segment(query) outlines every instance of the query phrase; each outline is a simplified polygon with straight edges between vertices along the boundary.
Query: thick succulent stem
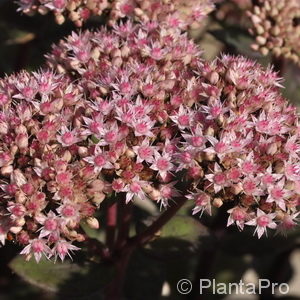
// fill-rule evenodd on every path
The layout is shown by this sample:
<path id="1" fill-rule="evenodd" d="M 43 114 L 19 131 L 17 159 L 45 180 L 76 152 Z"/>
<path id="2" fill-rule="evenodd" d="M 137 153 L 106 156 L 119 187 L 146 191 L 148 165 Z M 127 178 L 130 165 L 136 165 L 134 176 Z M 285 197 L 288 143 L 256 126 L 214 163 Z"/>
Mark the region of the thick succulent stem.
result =
<path id="1" fill-rule="evenodd" d="M 114 204 L 110 206 L 107 208 L 106 225 L 106 244 L 109 249 L 112 250 L 114 246 L 115 236 L 117 221 L 117 205 L 115 202 Z"/>
<path id="2" fill-rule="evenodd" d="M 125 236 L 128 236 L 129 224 L 131 217 L 130 208 L 124 208 L 123 223 L 124 228 L 120 229 L 118 241 L 117 243 L 120 247 L 116 249 L 115 256 L 115 266 L 116 276 L 107 288 L 106 299 L 113 300 L 117 300 L 121 299 L 122 290 L 123 288 L 126 271 L 131 255 L 136 248 L 150 241 L 157 232 L 171 219 L 186 202 L 188 198 L 182 197 L 176 203 L 172 203 L 168 209 L 157 218 L 146 230 L 139 234 L 129 239 L 124 239 Z"/>
<path id="3" fill-rule="evenodd" d="M 116 249 L 122 248 L 125 244 L 128 238 L 132 216 L 132 203 L 125 204 L 127 203 L 123 202 L 124 201 L 120 202 L 118 206 L 119 210 L 118 211 L 120 223 L 118 227 L 119 228 L 117 240 L 116 245 Z"/>

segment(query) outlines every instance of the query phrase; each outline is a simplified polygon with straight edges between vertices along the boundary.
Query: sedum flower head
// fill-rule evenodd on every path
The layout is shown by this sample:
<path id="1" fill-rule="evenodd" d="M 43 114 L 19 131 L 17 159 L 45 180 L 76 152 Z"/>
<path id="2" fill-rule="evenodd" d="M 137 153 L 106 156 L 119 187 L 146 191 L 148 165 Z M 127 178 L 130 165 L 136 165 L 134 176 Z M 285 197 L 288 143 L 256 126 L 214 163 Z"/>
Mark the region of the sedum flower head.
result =
<path id="1" fill-rule="evenodd" d="M 300 170 L 299 165 L 299 132 L 298 117 L 295 107 L 289 105 L 279 92 L 281 85 L 280 80 L 270 68 L 265 70 L 260 66 L 252 61 L 242 57 L 223 56 L 210 63 L 202 62 L 194 46 L 190 47 L 178 32 L 170 31 L 149 23 L 142 27 L 127 23 L 115 28 L 109 39 L 110 43 L 106 44 L 108 35 L 106 30 L 94 33 L 86 32 L 81 34 L 88 42 L 83 45 L 92 51 L 97 47 L 97 57 L 86 61 L 80 61 L 76 56 L 77 47 L 71 46 L 78 37 L 71 36 L 54 49 L 48 59 L 51 66 L 82 80 L 82 84 L 89 95 L 95 94 L 99 96 L 99 101 L 106 101 L 118 124 L 112 123 L 113 128 L 127 126 L 129 136 L 135 136 L 132 146 L 127 142 L 126 158 L 127 168 L 115 182 L 117 190 L 128 191 L 127 201 L 132 200 L 137 195 L 142 198 L 149 197 L 167 206 L 169 202 L 157 187 L 156 179 L 163 183 L 173 182 L 176 178 L 176 174 L 183 174 L 188 181 L 188 189 L 191 193 L 186 197 L 195 201 L 196 205 L 193 212 L 211 212 L 211 206 L 219 207 L 225 202 L 230 202 L 233 207 L 229 212 L 229 225 L 235 223 L 242 230 L 245 224 L 252 225 L 259 211 L 276 217 L 276 224 L 280 224 L 290 216 L 297 214 L 299 191 Z M 127 167 L 133 162 L 139 165 L 140 174 L 132 171 L 137 167 Z M 104 76 L 95 65 L 100 65 L 107 70 Z M 260 237 L 265 230 L 255 230 Z M 193 56 L 185 55 L 193 48 Z M 127 188 L 124 180 L 132 180 Z M 175 47 L 170 47 L 169 40 L 173 40 Z M 173 190 L 169 195 L 176 195 L 175 185 Z M 143 109 L 138 108 L 142 102 Z M 267 228 L 274 228 L 273 224 Z M 290 223 L 296 225 L 296 221 Z"/>
<path id="2" fill-rule="evenodd" d="M 245 58 L 224 55 L 211 63 L 200 64 L 198 70 L 201 79 L 199 96 L 194 111 L 194 120 L 190 120 L 190 125 L 182 129 L 184 139 L 182 151 L 189 154 L 190 160 L 190 166 L 202 168 L 204 180 L 198 182 L 197 188 L 200 192 L 201 198 L 207 201 L 199 201 L 199 191 L 192 195 L 196 202 L 195 212 L 209 211 L 209 204 L 219 207 L 225 202 L 230 202 L 233 208 L 228 211 L 229 215 L 228 225 L 236 224 L 241 231 L 245 225 L 256 226 L 255 232 L 260 238 L 267 228 L 275 228 L 278 224 L 281 229 L 293 228 L 296 224 L 296 220 L 299 197 L 299 189 L 300 171 L 299 156 L 300 146 L 298 116 L 295 107 L 291 106 L 279 93 L 280 81 L 271 69 L 264 70 L 257 64 Z M 204 143 L 199 143 L 198 147 L 192 146 L 191 134 L 195 135 L 197 128 L 197 135 Z M 288 222 L 291 226 L 282 226 Z M 210 203 L 205 199 L 210 196 Z M 202 134 L 199 129 L 200 125 Z"/>
<path id="3" fill-rule="evenodd" d="M 94 216 L 95 210 L 105 198 L 113 194 L 127 202 L 149 198 L 165 207 L 176 197 L 183 195 L 195 203 L 193 213 L 211 213 L 213 207 L 219 207 L 226 201 L 230 205 L 228 225 L 235 224 L 242 230 L 244 225 L 256 226 L 255 232 L 259 237 L 270 227 L 285 231 L 297 225 L 297 209 L 300 191 L 299 144 L 299 126 L 296 111 L 279 93 L 280 81 L 271 69 L 263 70 L 259 65 L 242 57 L 223 56 L 210 63 L 202 61 L 198 47 L 177 29 L 161 26 L 154 22 L 135 24 L 128 22 L 114 27 L 111 31 L 106 28 L 93 32 L 74 33 L 59 43 L 47 57 L 48 63 L 53 71 L 45 70 L 32 73 L 22 72 L 0 80 L 0 198 L 0 241 L 3 245 L 8 233 L 24 246 L 22 253 L 39 261 L 43 255 L 63 259 L 78 248 L 72 242 L 82 242 L 85 238 L 79 226 L 83 219 L 93 228 L 100 227 Z"/>
<path id="4" fill-rule="evenodd" d="M 140 21 L 148 21 L 150 20 L 162 22 L 168 22 L 171 26 L 184 27 L 201 22 L 204 17 L 213 10 L 214 6 L 212 0 L 200 0 L 188 1 L 178 0 L 174 1 L 166 0 L 90 0 L 18 0 L 19 10 L 27 14 L 31 15 L 37 12 L 44 15 L 50 11 L 54 13 L 57 23 L 62 24 L 67 18 L 74 22 L 77 26 L 82 26 L 83 22 L 92 16 L 108 15 L 109 24 L 114 24 L 117 20 L 130 17 Z"/>
<path id="5" fill-rule="evenodd" d="M 167 205 L 168 200 L 179 195 L 173 179 L 176 168 L 175 154 L 179 142 L 169 117 L 176 114 L 179 103 L 184 104 L 192 101 L 198 87 L 192 85 L 186 90 L 186 84 L 197 80 L 193 71 L 200 60 L 198 47 L 177 30 L 166 30 L 153 23 L 134 25 L 128 22 L 110 31 L 104 28 L 94 33 L 86 31 L 80 34 L 74 34 L 55 48 L 49 58 L 50 64 L 60 70 L 64 70 L 66 75 L 44 69 L 30 74 L 24 71 L 0 80 L 0 198 L 0 240 L 3 245 L 8 234 L 13 236 L 24 248 L 21 253 L 38 261 L 44 256 L 63 259 L 78 248 L 72 242 L 81 242 L 86 238 L 79 227 L 82 220 L 94 228 L 100 227 L 94 216 L 95 210 L 108 194 L 123 195 L 126 202 L 134 201 L 135 197 L 143 199 L 147 197 Z"/>

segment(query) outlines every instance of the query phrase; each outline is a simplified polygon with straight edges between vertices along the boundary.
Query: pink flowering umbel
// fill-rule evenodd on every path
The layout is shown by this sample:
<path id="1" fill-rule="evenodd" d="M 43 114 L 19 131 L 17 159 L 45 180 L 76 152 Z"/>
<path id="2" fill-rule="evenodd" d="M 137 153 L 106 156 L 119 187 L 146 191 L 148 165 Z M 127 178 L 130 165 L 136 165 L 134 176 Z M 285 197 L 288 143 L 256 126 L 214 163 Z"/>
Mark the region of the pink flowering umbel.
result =
<path id="1" fill-rule="evenodd" d="M 98 49 L 98 57 L 90 56 L 89 65 L 75 57 L 74 39 L 81 40 L 80 36 L 73 36 L 54 47 L 52 54 L 48 56 L 50 65 L 77 74 L 90 95 L 96 95 L 100 98 L 110 99 L 110 103 L 116 103 L 116 119 L 119 127 L 127 127 L 129 136 L 135 136 L 134 142 L 126 143 L 127 161 L 135 162 L 130 171 L 143 168 L 138 176 L 150 183 L 155 192 L 148 188 L 146 193 L 149 198 L 167 204 L 166 199 L 156 189 L 156 180 L 167 183 L 172 181 L 178 172 L 184 172 L 184 179 L 189 181 L 191 194 L 186 197 L 197 202 L 193 213 L 211 212 L 211 206 L 220 207 L 224 202 L 230 205 L 228 225 L 236 224 L 241 231 L 252 220 L 256 220 L 260 211 L 272 216 L 275 222 L 265 228 L 273 228 L 297 213 L 300 181 L 299 153 L 299 127 L 296 109 L 283 98 L 279 91 L 281 84 L 275 73 L 269 68 L 265 70 L 252 61 L 241 57 L 223 56 L 210 63 L 203 62 L 194 44 L 177 38 L 180 31 L 165 29 L 162 32 L 157 24 L 145 24 L 142 30 L 140 26 L 125 23 L 114 28 L 113 34 L 109 35 L 103 30 L 95 33 L 85 32 L 81 34 L 92 41 L 84 45 L 82 49 Z M 125 99 L 119 88 L 123 77 L 131 84 L 130 94 Z M 97 72 L 96 64 L 101 64 L 107 71 L 105 76 Z M 111 54 L 114 56 L 113 69 L 106 66 Z M 265 232 L 258 228 L 257 232 L 259 237 Z M 96 83 L 101 85 L 99 90 L 95 91 Z M 176 195 L 176 186 L 173 191 L 167 194 Z M 127 180 L 128 172 L 125 177 L 121 175 L 121 180 Z M 154 44 L 156 51 L 155 57 L 153 53 Z M 132 178 L 138 175 L 135 171 Z M 89 75 L 80 77 L 84 73 Z"/>
<path id="2" fill-rule="evenodd" d="M 129 21 L 115 26 L 111 29 L 103 28 L 94 32 L 86 31 L 74 33 L 59 43 L 47 57 L 50 70 L 43 70 L 31 74 L 24 71 L 0 80 L 0 241 L 3 245 L 8 234 L 25 247 L 21 253 L 38 261 L 44 256 L 64 259 L 79 248 L 76 244 L 84 241 L 86 237 L 79 224 L 84 220 L 94 228 L 99 226 L 95 213 L 103 200 L 113 195 L 118 201 L 133 202 L 137 199 L 150 199 L 167 208 L 178 197 L 183 196 L 195 204 L 193 214 L 213 213 L 212 208 L 227 203 L 229 210 L 228 225 L 236 224 L 241 231 L 246 225 L 254 227 L 259 238 L 270 228 L 292 229 L 297 223 L 297 209 L 300 191 L 299 138 L 300 133 L 296 111 L 279 93 L 280 82 L 271 69 L 264 70 L 258 65 L 242 57 L 223 56 L 209 63 L 202 61 L 198 47 L 175 27 L 170 28 L 155 22 L 133 23 Z"/>

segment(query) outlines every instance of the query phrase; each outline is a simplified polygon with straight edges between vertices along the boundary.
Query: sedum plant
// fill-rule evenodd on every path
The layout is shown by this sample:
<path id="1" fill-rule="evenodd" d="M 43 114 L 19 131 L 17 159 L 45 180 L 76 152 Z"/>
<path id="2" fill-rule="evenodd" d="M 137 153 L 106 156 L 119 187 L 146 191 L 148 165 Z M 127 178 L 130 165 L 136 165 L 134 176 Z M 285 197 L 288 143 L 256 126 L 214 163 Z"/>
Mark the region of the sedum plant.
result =
<path id="1" fill-rule="evenodd" d="M 225 202 L 230 202 L 228 225 L 235 223 L 241 231 L 245 225 L 254 226 L 259 239 L 268 228 L 286 231 L 296 225 L 300 178 L 299 159 L 299 129 L 296 111 L 279 93 L 280 81 L 271 69 L 264 70 L 257 64 L 242 57 L 223 56 L 209 63 L 201 59 L 198 47 L 178 30 L 162 27 L 156 23 L 135 24 L 128 22 L 114 27 L 113 31 L 103 28 L 95 32 L 85 31 L 79 34 L 74 33 L 65 40 L 60 42 L 47 57 L 51 69 L 30 73 L 24 72 L 4 78 L 1 82 L 1 187 L 2 191 L 1 216 L 1 240 L 3 244 L 9 231 L 24 248 L 21 253 L 40 261 L 42 255 L 59 257 L 63 260 L 71 251 L 80 249 L 71 242 L 82 242 L 86 238 L 78 230 L 81 219 L 86 219 L 91 228 L 98 228 L 98 222 L 94 215 L 96 209 L 106 197 L 115 194 L 118 201 L 133 202 L 135 198 L 144 199 L 149 198 L 166 208 L 178 197 L 195 202 L 193 213 L 211 213 L 211 205 L 219 207 Z"/>
<path id="2" fill-rule="evenodd" d="M 226 213 L 223 227 L 235 225 L 240 232 L 248 227 L 259 239 L 273 229 L 285 235 L 298 225 L 300 186 L 300 131 L 298 110 L 281 94 L 282 80 L 271 67 L 264 68 L 259 63 L 240 55 L 222 54 L 210 61 L 204 59 L 199 45 L 188 36 L 187 30 L 200 24 L 213 7 L 212 1 L 185 2 L 181 1 L 27 1 L 20 0 L 20 10 L 27 14 L 53 11 L 59 24 L 69 17 L 78 27 L 92 15 L 107 15 L 107 25 L 93 30 L 74 31 L 67 37 L 54 44 L 46 57 L 46 64 L 36 72 L 20 71 L 0 79 L 0 242 L 3 246 L 8 240 L 17 243 L 26 260 L 33 258 L 38 263 L 46 259 L 63 261 L 76 252 L 91 252 L 92 261 L 99 259 L 115 265 L 117 274 L 108 289 L 107 299 L 119 299 L 127 265 L 132 253 L 140 246 L 148 247 L 180 210 L 187 209 L 190 215 L 212 215 Z M 256 39 L 263 54 L 267 54 L 267 47 L 272 48 L 276 56 L 278 50 L 267 36 L 267 13 L 280 19 L 279 8 L 266 1 L 264 8 L 256 6 L 250 15 L 258 35 Z M 143 203 L 162 210 L 143 229 L 132 234 L 132 205 Z M 98 233 L 103 225 L 105 231 L 105 244 L 93 239 L 88 230 Z M 189 219 L 188 225 L 194 224 L 195 219 Z M 289 42 L 282 36 L 282 45 Z M 260 34 L 258 26 L 265 28 Z M 244 1 L 234 1 L 243 6 Z"/>

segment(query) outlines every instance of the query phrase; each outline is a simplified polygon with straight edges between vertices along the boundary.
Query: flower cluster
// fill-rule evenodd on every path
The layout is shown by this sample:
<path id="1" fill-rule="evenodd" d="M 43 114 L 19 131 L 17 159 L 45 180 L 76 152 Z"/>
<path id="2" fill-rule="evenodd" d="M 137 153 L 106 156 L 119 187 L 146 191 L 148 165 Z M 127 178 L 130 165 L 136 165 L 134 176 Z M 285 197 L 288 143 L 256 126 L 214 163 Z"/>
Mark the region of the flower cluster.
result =
<path id="1" fill-rule="evenodd" d="M 195 101 L 197 95 L 193 70 L 197 66 L 200 51 L 185 35 L 160 28 L 155 22 L 137 26 L 129 22 L 116 27 L 112 33 L 104 28 L 96 33 L 86 32 L 74 34 L 54 49 L 52 56 L 59 67 L 70 71 L 68 75 L 59 75 L 52 71 L 42 71 L 31 74 L 24 72 L 0 80 L 1 129 L 0 136 L 0 177 L 1 181 L 0 242 L 4 242 L 9 235 L 25 247 L 21 253 L 34 256 L 38 262 L 42 255 L 65 257 L 69 252 L 78 248 L 70 243 L 83 241 L 85 237 L 80 230 L 80 221 L 85 220 L 91 227 L 98 227 L 97 220 L 93 216 L 95 210 L 108 194 L 121 193 L 128 203 L 136 197 L 143 199 L 147 197 L 166 205 L 168 200 L 178 195 L 172 173 L 176 171 L 174 154 L 176 147 L 176 130 L 169 124 L 170 116 L 177 120 L 177 108 L 182 104 Z"/>
<path id="2" fill-rule="evenodd" d="M 189 154 L 192 159 L 199 161 L 204 173 L 204 181 L 197 186 L 197 190 L 190 197 L 196 201 L 194 212 L 211 211 L 211 204 L 218 207 L 225 202 L 231 202 L 234 206 L 229 212 L 228 226 L 234 223 L 242 230 L 245 225 L 256 225 L 256 232 L 260 238 L 267 228 L 276 228 L 284 232 L 296 225 L 297 209 L 300 193 L 300 160 L 299 155 L 300 149 L 299 126 L 296 108 L 288 104 L 279 92 L 280 82 L 275 73 L 270 69 L 264 70 L 254 62 L 241 57 L 224 56 L 211 63 L 199 67 L 199 73 L 207 80 L 201 82 L 200 103 L 199 110 L 195 112 L 197 131 L 190 127 L 188 139 L 185 138 L 185 155 Z M 201 153 L 197 152 L 191 145 L 191 138 L 196 136 L 202 138 Z M 199 133 L 201 127 L 203 134 Z"/>
<path id="3" fill-rule="evenodd" d="M 127 202 L 137 197 L 143 199 L 147 197 L 167 207 L 168 201 L 179 194 L 176 188 L 175 172 L 187 167 L 180 163 L 178 148 L 182 141 L 178 128 L 184 128 L 190 113 L 199 93 L 195 72 L 202 61 L 198 47 L 178 30 L 162 28 L 155 21 L 138 26 L 129 22 L 114 27 L 113 33 L 104 28 L 97 32 L 86 31 L 80 34 L 73 34 L 53 48 L 52 54 L 47 55 L 49 66 L 77 80 L 89 102 L 88 108 L 82 116 L 82 125 L 87 135 L 92 135 L 97 142 L 95 153 L 84 158 L 93 168 L 106 174 L 105 178 L 116 193 L 125 192 Z"/>
<path id="4" fill-rule="evenodd" d="M 100 226 L 94 216 L 95 210 L 106 197 L 113 194 L 127 202 L 149 198 L 167 208 L 169 202 L 182 194 L 195 203 L 194 213 L 211 212 L 211 206 L 219 207 L 226 201 L 230 205 L 228 225 L 235 223 L 241 230 L 245 225 L 254 225 L 259 238 L 269 228 L 277 227 L 284 232 L 295 226 L 300 192 L 299 141 L 299 126 L 296 111 L 279 93 L 280 81 L 271 69 L 264 70 L 258 65 L 242 57 L 223 56 L 210 63 L 202 61 L 198 47 L 177 29 L 161 26 L 156 22 L 137 24 L 126 22 L 111 29 L 103 28 L 95 32 L 85 31 L 68 37 L 53 48 L 47 59 L 51 71 L 45 70 L 31 74 L 24 72 L 0 80 L 0 200 L 0 240 L 3 244 L 8 235 L 26 247 L 20 252 L 28 256 L 34 255 L 38 262 L 43 255 L 63 258 L 78 248 L 71 242 L 81 242 L 85 238 L 80 229 L 80 223 L 83 219 L 93 228 Z"/>
<path id="5" fill-rule="evenodd" d="M 260 51 L 264 56 L 271 52 L 276 56 L 281 56 L 290 59 L 296 63 L 299 63 L 300 44 L 299 40 L 300 36 L 299 22 L 300 14 L 300 2 L 297 0 L 271 0 L 267 1 L 259 0 L 259 5 L 254 6 L 252 11 L 248 12 L 252 22 L 253 27 L 250 31 L 256 38 L 256 43 L 251 47 L 255 50 Z"/>
<path id="6" fill-rule="evenodd" d="M 190 25 L 199 23 L 207 14 L 213 10 L 214 6 L 212 0 L 195 0 L 191 1 L 177 0 L 176 1 L 168 0 L 95 0 L 18 0 L 19 10 L 30 15 L 36 12 L 44 15 L 50 11 L 54 13 L 57 23 L 62 24 L 67 18 L 74 22 L 77 26 L 82 26 L 82 23 L 92 16 L 108 15 L 109 22 L 112 26 L 118 19 L 129 17 L 142 21 L 154 21 L 167 22 L 176 26 L 183 28 Z"/>
<path id="7" fill-rule="evenodd" d="M 29 256 L 33 254 L 38 262 L 42 255 L 59 257 L 63 260 L 69 252 L 78 249 L 71 241 L 83 241 L 85 237 L 77 229 L 81 220 L 85 220 L 94 227 L 98 227 L 97 220 L 93 217 L 97 204 L 105 197 L 103 193 L 92 196 L 102 188 L 96 175 L 87 163 L 83 162 L 79 154 L 81 147 L 87 143 L 84 136 L 76 124 L 76 119 L 83 104 L 82 94 L 79 86 L 75 86 L 68 79 L 49 71 L 31 73 L 23 72 L 0 80 L 0 191 L 0 240 L 3 245 L 8 235 L 12 235 L 22 245 L 26 246 L 21 253 Z"/>
<path id="8" fill-rule="evenodd" d="M 165 30 L 161 31 L 154 42 L 153 34 L 157 35 L 156 29 L 147 27 L 148 33 L 132 28 L 128 23 L 116 28 L 115 33 L 108 36 L 106 30 L 96 33 L 84 32 L 81 37 L 73 35 L 54 48 L 52 54 L 48 56 L 50 65 L 79 79 L 89 95 L 94 94 L 97 86 L 99 95 L 117 106 L 115 114 L 118 122 L 124 120 L 138 138 L 129 150 L 132 160 L 139 164 L 143 162 L 143 171 L 157 171 L 161 181 L 168 183 L 169 198 L 165 192 L 161 194 L 161 182 L 158 189 L 149 183 L 157 177 L 157 173 L 151 173 L 155 176 L 141 179 L 148 180 L 147 191 L 145 195 L 166 205 L 171 197 L 178 194 L 171 175 L 180 172 L 189 180 L 191 194 L 186 197 L 196 201 L 195 212 L 211 211 L 211 204 L 219 208 L 224 202 L 232 202 L 235 206 L 230 212 L 229 225 L 235 222 L 241 230 L 245 223 L 252 224 L 261 213 L 266 213 L 271 222 L 257 229 L 259 238 L 267 227 L 275 227 L 272 222 L 274 217 L 280 229 L 286 229 L 296 224 L 300 174 L 299 163 L 299 137 L 298 118 L 295 107 L 289 105 L 279 92 L 280 81 L 271 69 L 264 70 L 259 65 L 242 57 L 224 56 L 210 63 L 204 63 L 196 54 L 196 50 L 192 43 L 187 49 L 185 41 L 172 37 L 175 47 L 171 47 L 164 42 L 170 39 Z M 142 114 L 137 125 L 133 123 L 136 117 L 131 103 L 127 108 L 128 102 L 137 101 L 135 105 L 143 103 L 143 112 L 150 115 L 149 119 Z M 75 54 L 86 49 L 97 54 L 97 58 L 82 60 Z M 78 48 L 78 40 L 84 40 L 83 46 Z M 100 64 L 105 74 L 98 72 Z M 145 131 L 140 133 L 142 123 Z M 120 36 L 126 40 L 120 43 Z M 194 52 L 188 54 L 188 48 Z M 178 53 L 185 54 L 179 58 Z M 125 100 L 126 106 L 121 108 Z"/>

